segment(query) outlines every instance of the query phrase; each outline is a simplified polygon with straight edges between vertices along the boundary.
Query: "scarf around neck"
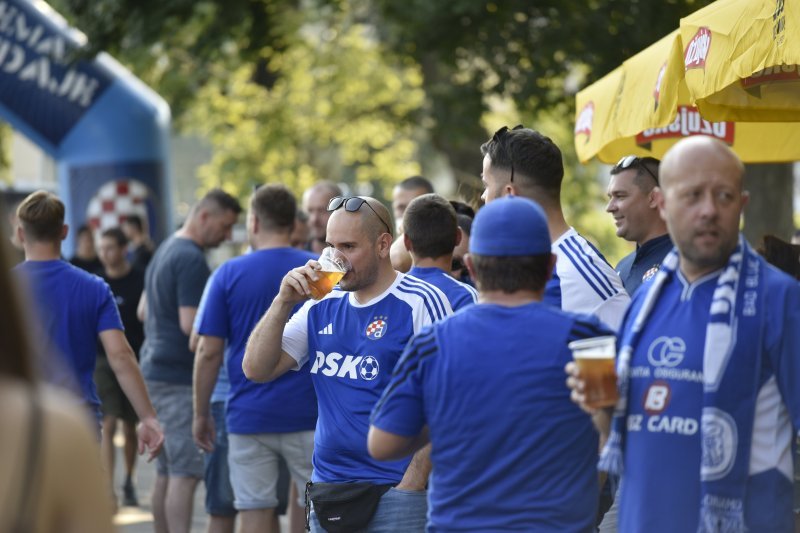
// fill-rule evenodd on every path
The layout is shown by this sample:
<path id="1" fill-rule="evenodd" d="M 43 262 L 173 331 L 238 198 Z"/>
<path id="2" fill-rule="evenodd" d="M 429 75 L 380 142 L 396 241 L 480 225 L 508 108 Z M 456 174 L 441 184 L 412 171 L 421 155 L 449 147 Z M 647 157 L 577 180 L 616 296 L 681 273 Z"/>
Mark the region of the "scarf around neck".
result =
<path id="1" fill-rule="evenodd" d="M 698 532 L 745 532 L 744 503 L 758 385 L 764 324 L 763 293 L 765 261 L 757 255 L 740 234 L 738 244 L 721 273 L 714 291 L 706 331 L 703 358 L 704 389 L 701 422 L 702 459 L 700 471 L 701 487 L 700 518 Z M 630 325 L 622 332 L 617 364 L 619 400 L 615 407 L 611 433 L 600 457 L 599 469 L 622 475 L 631 359 L 647 320 L 657 303 L 663 287 L 676 273 L 679 260 L 677 250 L 673 249 L 664 260 L 652 284 L 644 289 L 648 292 L 632 307 Z M 652 456 L 658 456 L 658 450 L 653 449 Z"/>

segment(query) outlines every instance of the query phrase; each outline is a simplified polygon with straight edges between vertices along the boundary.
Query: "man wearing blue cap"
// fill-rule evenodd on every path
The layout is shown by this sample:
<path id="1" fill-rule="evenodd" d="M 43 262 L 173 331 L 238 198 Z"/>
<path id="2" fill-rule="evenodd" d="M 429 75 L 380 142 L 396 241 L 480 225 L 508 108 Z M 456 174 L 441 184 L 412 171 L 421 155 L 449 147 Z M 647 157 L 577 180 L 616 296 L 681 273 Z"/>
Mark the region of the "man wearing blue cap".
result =
<path id="1" fill-rule="evenodd" d="M 516 530 L 535 531 L 593 531 L 598 493 L 596 464 L 598 440 L 589 419 L 571 404 L 568 392 L 563 390 L 562 367 L 572 357 L 566 345 L 574 340 L 611 334 L 595 317 L 573 315 L 541 303 L 545 286 L 555 264 L 545 213 L 534 201 L 517 197 L 501 198 L 481 209 L 474 222 L 466 264 L 477 283 L 480 295 L 479 303 L 421 331 L 408 345 L 373 413 L 367 445 L 372 456 L 381 460 L 399 459 L 431 442 L 433 470 L 429 493 L 428 531 L 468 529 L 480 531 Z"/>

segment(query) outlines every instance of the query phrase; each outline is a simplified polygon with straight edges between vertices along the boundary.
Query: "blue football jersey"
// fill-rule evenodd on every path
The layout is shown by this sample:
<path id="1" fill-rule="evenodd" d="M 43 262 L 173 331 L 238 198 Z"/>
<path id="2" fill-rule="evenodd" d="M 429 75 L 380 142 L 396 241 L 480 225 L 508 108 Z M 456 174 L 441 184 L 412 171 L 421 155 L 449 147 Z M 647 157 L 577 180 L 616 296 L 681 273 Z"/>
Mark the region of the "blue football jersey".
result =
<path id="1" fill-rule="evenodd" d="M 434 285 L 442 291 L 447 297 L 454 311 L 473 304 L 477 302 L 478 298 L 478 293 L 475 288 L 467 284 L 457 280 L 441 269 L 434 267 L 418 267 L 414 266 L 407 274 L 428 282 Z"/>
<path id="2" fill-rule="evenodd" d="M 624 474 L 621 489 L 619 532 L 650 532 L 697 531 L 700 511 L 702 443 L 703 357 L 710 306 L 719 271 L 690 283 L 678 272 L 666 282 L 645 326 L 631 359 L 626 440 L 624 454 Z M 792 531 L 792 425 L 800 428 L 800 366 L 797 355 L 800 351 L 800 289 L 798 283 L 769 266 L 765 273 L 765 289 L 757 312 L 766 314 L 761 367 L 758 377 L 759 390 L 756 401 L 745 501 L 745 521 L 749 531 Z M 637 309 L 647 292 L 643 287 L 633 299 Z M 631 311 L 622 328 L 627 328 L 636 315 Z"/>
<path id="3" fill-rule="evenodd" d="M 368 455 L 366 441 L 371 410 L 389 381 L 393 369 L 410 338 L 424 326 L 452 314 L 452 309 L 445 295 L 436 287 L 411 276 L 398 274 L 396 280 L 386 291 L 369 302 L 359 304 L 353 293 L 336 289 L 320 301 L 308 301 L 288 322 L 283 335 L 283 350 L 296 360 L 299 368 L 308 363 L 318 399 L 319 414 L 316 428 L 312 481 L 341 482 L 365 481 L 380 484 L 395 484 L 400 481 L 409 463 L 408 459 L 392 462 L 375 461 Z"/>

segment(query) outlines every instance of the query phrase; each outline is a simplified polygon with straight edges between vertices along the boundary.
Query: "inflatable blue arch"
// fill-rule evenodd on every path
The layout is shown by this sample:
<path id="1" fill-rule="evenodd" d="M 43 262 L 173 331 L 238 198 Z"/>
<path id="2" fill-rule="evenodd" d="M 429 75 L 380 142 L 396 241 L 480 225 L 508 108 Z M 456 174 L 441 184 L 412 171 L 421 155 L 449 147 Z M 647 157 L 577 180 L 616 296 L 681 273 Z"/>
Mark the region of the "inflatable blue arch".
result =
<path id="1" fill-rule="evenodd" d="M 115 181 L 122 192 L 132 183 L 148 192 L 135 200 L 146 204 L 138 206 L 147 215 L 151 236 L 159 242 L 171 230 L 172 222 L 169 156 L 170 109 L 163 99 L 107 54 L 101 53 L 91 61 L 74 59 L 74 52 L 83 45 L 83 35 L 73 29 L 44 2 L 24 0 L 0 0 L 0 117 L 39 146 L 56 161 L 59 197 L 65 202 L 67 223 L 74 229 L 88 220 L 87 210 L 101 187 Z M 75 231 L 71 231 L 62 249 L 65 255 L 72 255 Z"/>

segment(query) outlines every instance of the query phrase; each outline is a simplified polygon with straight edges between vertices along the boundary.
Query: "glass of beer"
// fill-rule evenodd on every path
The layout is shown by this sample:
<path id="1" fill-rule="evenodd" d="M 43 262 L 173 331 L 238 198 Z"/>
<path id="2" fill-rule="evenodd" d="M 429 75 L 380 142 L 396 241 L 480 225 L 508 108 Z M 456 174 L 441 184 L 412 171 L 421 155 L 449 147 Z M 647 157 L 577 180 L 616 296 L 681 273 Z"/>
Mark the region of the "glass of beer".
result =
<path id="1" fill-rule="evenodd" d="M 585 383 L 584 393 L 586 405 L 591 408 L 609 407 L 615 405 L 618 399 L 617 379 L 615 369 L 615 336 L 604 336 L 570 342 L 568 346 L 572 350 L 574 359 L 580 371 L 580 377 Z"/>
<path id="2" fill-rule="evenodd" d="M 320 269 L 317 272 L 318 280 L 314 281 L 310 279 L 308 281 L 311 292 L 312 299 L 320 300 L 329 293 L 333 288 L 352 267 L 347 257 L 338 250 L 330 246 L 325 248 L 317 261 L 320 265 Z"/>

